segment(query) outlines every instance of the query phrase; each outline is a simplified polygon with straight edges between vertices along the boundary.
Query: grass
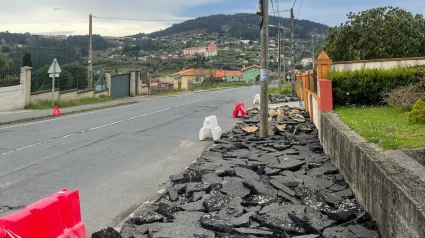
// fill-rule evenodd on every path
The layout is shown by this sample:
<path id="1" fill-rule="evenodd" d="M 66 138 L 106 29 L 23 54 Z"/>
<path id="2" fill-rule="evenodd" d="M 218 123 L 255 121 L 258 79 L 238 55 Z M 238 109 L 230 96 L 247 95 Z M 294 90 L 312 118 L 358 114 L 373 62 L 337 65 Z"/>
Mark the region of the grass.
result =
<path id="1" fill-rule="evenodd" d="M 292 90 L 291 92 L 291 85 L 289 84 L 284 84 L 286 85 L 282 85 L 282 90 L 281 88 L 282 94 L 291 94 Z M 269 94 L 279 94 L 279 90 L 278 87 L 269 87 Z"/>
<path id="2" fill-rule="evenodd" d="M 365 138 L 367 142 L 375 143 L 383 149 L 388 150 L 405 149 L 425 147 L 425 125 L 411 124 L 407 119 L 407 114 L 404 110 L 388 106 L 387 107 L 367 108 L 354 108 L 340 107 L 335 109 L 335 111 L 346 124 L 360 135 Z"/>
<path id="3" fill-rule="evenodd" d="M 165 70 L 164 70 L 160 72 L 162 75 L 166 75 L 171 74 L 178 72 L 178 70 L 176 69 L 167 69 Z"/>
<path id="4" fill-rule="evenodd" d="M 55 101 L 55 106 L 58 106 L 59 108 L 63 108 L 76 106 L 104 102 L 114 100 L 114 98 L 110 96 L 105 96 L 103 95 L 97 98 L 86 98 L 74 100 L 64 101 Z M 25 106 L 26 109 L 33 109 L 37 110 L 46 109 L 52 109 L 51 101 L 49 100 L 44 100 L 34 103 L 30 103 Z"/>
<path id="5" fill-rule="evenodd" d="M 203 90 L 214 89 L 228 87 L 241 87 L 252 86 L 251 84 L 245 83 L 220 83 L 218 84 L 217 84 L 209 86 L 205 86 L 193 89 L 187 90 L 190 91 L 196 91 Z"/>

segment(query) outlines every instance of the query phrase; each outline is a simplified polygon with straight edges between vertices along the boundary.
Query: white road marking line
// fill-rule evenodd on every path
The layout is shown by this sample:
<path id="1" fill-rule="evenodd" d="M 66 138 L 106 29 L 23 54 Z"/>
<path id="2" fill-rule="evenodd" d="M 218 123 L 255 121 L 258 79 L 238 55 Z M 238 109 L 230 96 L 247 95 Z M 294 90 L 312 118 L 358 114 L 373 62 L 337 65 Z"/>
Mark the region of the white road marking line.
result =
<path id="1" fill-rule="evenodd" d="M 151 103 L 162 101 L 169 100 L 177 98 L 188 97 L 192 95 L 193 93 L 185 95 L 184 95 L 167 98 L 138 103 L 127 105 L 114 107 L 106 109 L 97 110 L 90 112 L 82 113 L 78 113 L 74 115 L 65 116 L 52 119 L 44 120 L 33 122 L 21 124 L 10 126 L 4 127 L 0 127 L 0 130 L 10 129 L 13 128 L 30 125 L 36 124 L 53 121 L 65 119 L 75 117 L 92 114 L 95 113 L 102 112 L 119 109 L 129 107 Z"/>
<path id="2" fill-rule="evenodd" d="M 1 156 L 15 152 L 25 149 L 31 148 L 39 145 L 44 144 L 61 139 L 67 138 L 80 134 L 92 131 L 122 123 L 144 117 L 162 112 L 173 109 L 188 105 L 207 99 L 212 98 L 213 96 L 197 100 L 167 108 L 148 113 L 133 117 L 127 119 L 114 122 L 100 126 L 74 133 L 63 136 L 58 137 L 47 140 L 29 145 L 18 148 L 1 153 L 0 156 Z"/>

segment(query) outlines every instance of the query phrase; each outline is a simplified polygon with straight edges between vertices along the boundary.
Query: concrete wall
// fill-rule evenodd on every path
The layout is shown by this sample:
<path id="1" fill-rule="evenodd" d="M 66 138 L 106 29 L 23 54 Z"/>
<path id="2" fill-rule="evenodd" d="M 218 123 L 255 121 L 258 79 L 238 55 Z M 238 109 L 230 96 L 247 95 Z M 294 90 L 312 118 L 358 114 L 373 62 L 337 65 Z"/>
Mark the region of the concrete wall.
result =
<path id="1" fill-rule="evenodd" d="M 39 101 L 44 101 L 46 100 L 51 101 L 52 99 L 52 91 L 50 90 L 44 90 L 46 91 L 32 92 L 30 95 L 30 101 L 31 103 L 35 103 Z M 59 89 L 56 89 L 54 93 L 54 99 L 55 101 L 59 100 L 60 94 Z"/>
<path id="2" fill-rule="evenodd" d="M 25 107 L 24 85 L 21 84 L 21 85 L 5 87 L 0 87 L 0 111 L 5 111 L 12 110 L 21 109 Z"/>
<path id="3" fill-rule="evenodd" d="M 417 162 L 400 151 L 381 152 L 375 145 L 365 142 L 364 139 L 351 130 L 332 112 L 322 112 L 320 121 L 321 131 L 320 138 L 324 149 L 352 189 L 358 202 L 369 212 L 376 221 L 379 231 L 383 238 L 425 238 L 425 168 Z"/>
<path id="4" fill-rule="evenodd" d="M 107 96 L 109 96 L 109 90 L 107 89 L 108 90 L 99 91 L 95 91 L 94 93 L 94 97 Z"/>
<path id="5" fill-rule="evenodd" d="M 5 87 L 0 87 L 0 111 L 6 111 L 10 110 L 23 109 L 27 103 L 29 103 L 30 92 L 31 88 L 31 72 L 32 68 L 25 66 L 20 69 L 20 85 Z"/>
<path id="6" fill-rule="evenodd" d="M 65 91 L 59 93 L 59 97 L 61 101 L 66 101 L 73 100 L 77 99 L 78 95 L 78 93 L 77 89 L 73 90 L 69 90 Z"/>
<path id="7" fill-rule="evenodd" d="M 404 67 L 418 65 L 425 65 L 425 57 L 414 57 L 412 58 L 396 58 L 388 59 L 366 60 L 352 61 L 336 62 L 332 63 L 332 70 L 337 71 L 342 71 L 346 70 L 351 71 L 358 70 L 364 68 L 379 68 L 388 69 L 396 67 Z"/>
<path id="8" fill-rule="evenodd" d="M 78 92 L 77 99 L 86 98 L 90 98 L 94 97 L 94 90 L 88 90 L 84 91 Z"/>

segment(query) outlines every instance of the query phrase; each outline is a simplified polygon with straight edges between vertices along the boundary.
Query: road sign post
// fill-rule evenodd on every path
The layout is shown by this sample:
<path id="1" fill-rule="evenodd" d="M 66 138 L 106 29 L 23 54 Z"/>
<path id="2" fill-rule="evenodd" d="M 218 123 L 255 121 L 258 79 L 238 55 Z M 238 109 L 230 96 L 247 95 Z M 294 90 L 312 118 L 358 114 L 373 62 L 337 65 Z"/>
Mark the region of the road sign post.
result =
<path id="1" fill-rule="evenodd" d="M 52 77 L 52 107 L 54 107 L 54 99 L 55 81 L 55 77 L 59 77 L 60 72 L 61 74 L 61 69 L 58 63 L 56 58 L 55 58 L 52 63 L 48 71 L 49 75 L 49 77 Z"/>

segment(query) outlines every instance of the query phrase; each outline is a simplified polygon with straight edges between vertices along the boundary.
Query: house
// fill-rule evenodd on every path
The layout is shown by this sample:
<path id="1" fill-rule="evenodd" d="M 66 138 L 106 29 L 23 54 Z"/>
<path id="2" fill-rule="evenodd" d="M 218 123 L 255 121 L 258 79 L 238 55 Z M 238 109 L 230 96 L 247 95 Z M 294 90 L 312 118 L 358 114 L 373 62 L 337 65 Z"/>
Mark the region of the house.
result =
<path id="1" fill-rule="evenodd" d="M 17 47 L 18 48 L 23 48 L 23 45 L 22 44 L 18 44 Z"/>
<path id="2" fill-rule="evenodd" d="M 250 42 L 250 40 L 240 40 L 241 43 L 245 45 L 248 45 Z"/>
<path id="3" fill-rule="evenodd" d="M 252 66 L 245 68 L 241 70 L 242 74 L 242 77 L 244 81 L 252 83 L 252 82 L 256 80 L 256 77 L 260 75 L 260 66 L 258 65 L 252 65 Z"/>
<path id="4" fill-rule="evenodd" d="M 259 43 L 259 41 L 253 41 L 253 43 L 254 45 L 258 45 Z"/>
<path id="5" fill-rule="evenodd" d="M 313 63 L 313 59 L 311 58 L 304 58 L 301 60 L 301 64 L 304 66 L 305 66 L 309 65 Z"/>
<path id="6" fill-rule="evenodd" d="M 207 46 L 196 47 L 186 48 L 182 50 L 182 54 L 185 55 L 203 55 L 206 57 L 210 57 L 217 56 L 217 52 L 218 48 L 216 44 L 211 44 L 206 47 Z"/>
<path id="7" fill-rule="evenodd" d="M 145 35 L 145 36 L 142 37 L 142 40 L 148 40 L 149 38 L 149 37 Z"/>
<path id="8" fill-rule="evenodd" d="M 180 57 L 176 54 L 172 55 L 172 57 L 176 59 L 177 58 L 178 58 Z"/>
<path id="9" fill-rule="evenodd" d="M 181 83 L 181 90 L 185 90 L 189 88 L 189 83 L 201 83 L 213 73 L 212 70 L 200 69 L 188 69 L 173 74 L 169 76 L 167 76 L 167 81 L 174 82 L 174 88 L 178 88 L 178 84 L 180 80 Z"/>
<path id="10" fill-rule="evenodd" d="M 249 63 L 249 61 L 247 60 L 243 60 L 243 64 L 245 64 L 245 65 Z"/>
<path id="11" fill-rule="evenodd" d="M 169 58 L 167 57 L 169 56 L 163 55 L 161 56 L 161 60 L 165 60 Z"/>

